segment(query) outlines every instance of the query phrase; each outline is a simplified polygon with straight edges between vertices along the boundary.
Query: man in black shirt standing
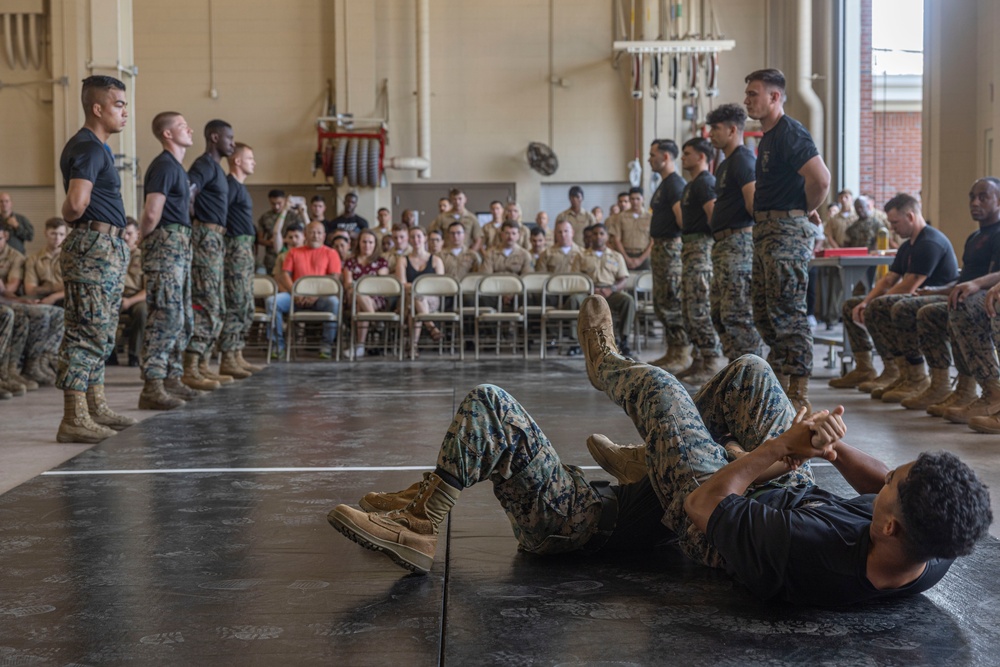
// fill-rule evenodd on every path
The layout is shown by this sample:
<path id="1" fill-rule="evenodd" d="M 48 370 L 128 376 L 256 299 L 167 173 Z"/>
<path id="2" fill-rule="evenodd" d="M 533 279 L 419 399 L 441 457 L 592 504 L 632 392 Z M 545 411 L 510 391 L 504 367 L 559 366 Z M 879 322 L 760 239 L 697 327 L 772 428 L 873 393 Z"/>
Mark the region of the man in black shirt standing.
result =
<path id="1" fill-rule="evenodd" d="M 327 227 L 328 236 L 327 237 L 332 244 L 332 233 L 337 230 L 342 230 L 348 232 L 351 236 L 352 240 L 356 240 L 361 230 L 369 228 L 369 223 L 364 218 L 356 214 L 356 207 L 358 202 L 358 198 L 357 194 L 353 192 L 348 192 L 343 201 L 344 209 L 342 213 L 332 221 L 332 226 Z"/>
<path id="2" fill-rule="evenodd" d="M 758 331 L 771 350 L 767 361 L 779 376 L 788 376 L 788 397 L 796 407 L 808 406 L 808 380 L 812 370 L 813 345 L 806 304 L 809 263 L 813 255 L 815 226 L 821 222 L 816 210 L 825 199 L 829 190 L 830 175 L 808 131 L 798 122 L 784 114 L 785 77 L 778 69 L 763 69 L 746 76 L 745 106 L 749 117 L 760 121 L 764 135 L 758 147 L 754 209 L 754 249 L 752 295 L 754 317 Z"/>
<path id="3" fill-rule="evenodd" d="M 763 355 L 762 342 L 754 324 L 751 297 L 753 254 L 753 204 L 755 189 L 755 158 L 752 151 L 742 142 L 746 113 L 738 104 L 725 104 L 707 114 L 707 122 L 710 127 L 710 139 L 714 147 L 723 151 L 725 158 L 716 171 L 716 200 L 710 224 L 715 243 L 712 250 L 713 279 L 710 297 L 712 321 L 720 337 L 724 354 L 732 361 L 745 354 Z"/>
<path id="4" fill-rule="evenodd" d="M 677 377 L 695 385 L 704 383 L 724 366 L 719 339 L 712 322 L 709 295 L 712 279 L 712 250 L 714 243 L 708 222 L 712 215 L 716 198 L 715 188 L 716 180 L 709 170 L 708 165 L 713 155 L 713 148 L 707 140 L 695 137 L 684 144 L 681 163 L 693 178 L 684 188 L 681 203 L 682 215 L 679 222 L 682 230 L 682 295 L 684 318 L 688 334 L 698 354 L 689 367 L 676 373 Z"/>
<path id="5" fill-rule="evenodd" d="M 653 244 L 650 257 L 653 282 L 653 304 L 657 316 L 663 324 L 665 333 L 666 354 L 651 363 L 675 374 L 691 365 L 691 345 L 684 323 L 681 299 L 682 249 L 681 232 L 677 222 L 681 216 L 681 199 L 686 182 L 676 169 L 675 162 L 679 155 L 679 149 L 674 141 L 667 139 L 657 139 L 651 143 L 648 161 L 653 171 L 660 175 L 661 181 L 649 202 L 652 212 L 650 230 Z"/>
<path id="6" fill-rule="evenodd" d="M 242 352 L 252 321 L 254 310 L 253 283 L 255 257 L 254 252 L 255 235 L 251 197 L 244 183 L 247 177 L 255 171 L 255 160 L 252 148 L 245 144 L 236 143 L 234 150 L 228 158 L 229 173 L 227 177 L 229 194 L 225 245 L 226 249 L 224 281 L 225 285 L 225 317 L 221 341 L 223 359 L 219 373 L 243 378 L 263 369 L 248 362 L 243 358 Z"/>
<path id="7" fill-rule="evenodd" d="M 157 114 L 152 121 L 152 131 L 163 147 L 163 151 L 149 164 L 144 181 L 145 204 L 140 221 L 142 267 L 146 282 L 148 316 L 142 349 L 141 365 L 144 386 L 139 398 L 139 409 L 168 410 L 184 404 L 185 400 L 196 397 L 199 392 L 181 382 L 183 371 L 183 356 L 192 332 L 193 321 L 190 280 L 192 250 L 191 246 L 190 189 L 187 174 L 182 164 L 187 149 L 193 145 L 193 131 L 180 113 L 167 111 Z"/>
<path id="8" fill-rule="evenodd" d="M 56 386 L 64 391 L 64 415 L 56 435 L 59 442 L 97 443 L 137 422 L 111 412 L 104 395 L 104 363 L 113 350 L 126 272 L 130 254 L 124 238 L 126 222 L 118 172 L 107 139 L 124 129 L 128 115 L 124 83 L 112 77 L 92 76 L 84 79 L 81 91 L 86 123 L 66 144 L 59 160 L 66 196 L 61 215 L 73 229 L 63 244 L 60 259 L 65 291 L 64 304 L 65 331 L 60 349 Z"/>
<path id="9" fill-rule="evenodd" d="M 192 244 L 193 250 L 191 275 L 194 328 L 184 359 L 184 383 L 196 389 L 205 388 L 205 379 L 211 384 L 232 383 L 233 376 L 211 373 L 207 362 L 221 333 L 225 308 L 224 287 L 225 236 L 228 206 L 228 185 L 225 173 L 220 165 L 221 159 L 232 154 L 235 146 L 233 131 L 229 123 L 216 119 L 205 125 L 206 151 L 192 165 L 188 173 L 194 199 Z"/>

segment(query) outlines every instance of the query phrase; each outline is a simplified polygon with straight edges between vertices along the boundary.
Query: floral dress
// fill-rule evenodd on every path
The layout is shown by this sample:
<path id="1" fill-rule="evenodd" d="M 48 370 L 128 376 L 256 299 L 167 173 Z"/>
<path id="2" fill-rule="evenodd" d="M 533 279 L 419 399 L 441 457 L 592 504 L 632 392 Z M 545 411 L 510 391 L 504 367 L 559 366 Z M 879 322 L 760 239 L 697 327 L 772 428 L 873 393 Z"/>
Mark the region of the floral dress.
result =
<path id="1" fill-rule="evenodd" d="M 388 262 L 383 256 L 366 264 L 360 264 L 356 258 L 352 257 L 345 261 L 344 268 L 350 271 L 353 281 L 356 283 L 361 277 L 369 275 L 377 275 L 380 270 L 384 269 L 388 270 Z M 375 311 L 385 311 L 387 302 L 384 297 L 376 296 L 371 296 Z"/>

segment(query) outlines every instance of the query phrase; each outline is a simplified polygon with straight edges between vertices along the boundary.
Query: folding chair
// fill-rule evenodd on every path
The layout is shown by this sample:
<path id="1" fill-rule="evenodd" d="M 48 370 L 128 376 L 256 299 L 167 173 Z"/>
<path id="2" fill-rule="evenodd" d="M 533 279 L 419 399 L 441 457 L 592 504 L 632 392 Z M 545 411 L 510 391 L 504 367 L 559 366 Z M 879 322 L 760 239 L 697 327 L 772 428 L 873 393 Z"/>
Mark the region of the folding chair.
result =
<path id="1" fill-rule="evenodd" d="M 636 304 L 635 343 L 637 355 L 642 349 L 642 342 L 649 337 L 649 326 L 651 322 L 655 325 L 658 320 L 654 307 L 653 294 L 653 276 L 651 271 L 644 271 L 639 273 L 634 288 L 633 294 Z"/>
<path id="2" fill-rule="evenodd" d="M 552 274 L 546 273 L 531 273 L 520 277 L 525 286 L 527 299 L 521 308 L 528 318 L 528 334 L 530 340 L 534 332 L 533 326 L 537 325 L 543 348 L 546 342 L 545 338 L 541 333 L 542 293 L 545 283 Z"/>
<path id="3" fill-rule="evenodd" d="M 305 276 L 297 280 L 293 285 L 291 293 L 291 302 L 288 320 L 288 333 L 286 343 L 286 362 L 291 360 L 298 336 L 294 326 L 299 322 L 306 326 L 310 324 L 321 324 L 326 325 L 332 322 L 337 323 L 337 338 L 334 344 L 335 359 L 339 361 L 342 335 L 340 331 L 340 325 L 342 321 L 343 297 L 343 290 L 338 277 L 330 276 Z M 296 297 L 336 297 L 342 301 L 335 314 L 327 312 L 308 310 L 295 310 L 295 301 Z"/>
<path id="4" fill-rule="evenodd" d="M 460 360 L 464 360 L 464 347 L 462 291 L 459 282 L 450 276 L 425 274 L 417 277 L 411 286 L 410 313 L 410 321 L 415 327 L 425 322 L 440 322 L 444 333 L 451 332 L 450 339 L 451 354 L 454 355 L 456 337 L 458 340 Z M 415 299 L 422 296 L 435 296 L 441 298 L 441 308 L 437 313 L 416 314 Z M 439 354 L 443 353 L 444 345 L 444 336 L 436 343 Z M 451 309 L 446 309 L 446 301 L 449 297 L 454 304 Z M 411 345 L 411 360 L 415 358 L 415 346 Z"/>
<path id="5" fill-rule="evenodd" d="M 266 351 L 266 363 L 269 364 L 271 359 L 272 337 L 266 334 L 273 329 L 277 307 L 273 308 L 269 315 L 264 308 L 259 309 L 255 308 L 250 329 L 258 325 L 264 325 L 267 342 Z M 266 303 L 266 298 L 277 296 L 279 289 L 276 281 L 271 276 L 255 275 L 253 279 L 253 297 L 256 303 L 258 299 Z"/>
<path id="6" fill-rule="evenodd" d="M 476 314 L 475 323 L 475 354 L 477 361 L 480 356 L 480 324 L 496 324 L 496 344 L 495 353 L 499 355 L 502 326 L 505 322 L 511 323 L 516 331 L 519 327 L 523 341 L 523 356 L 527 359 L 527 318 L 520 306 L 527 299 L 524 284 L 518 276 L 506 274 L 493 274 L 484 276 L 477 286 L 474 304 Z M 497 310 L 481 308 L 480 301 L 484 297 L 493 297 L 497 299 Z M 512 301 L 507 310 L 504 309 L 504 297 L 511 297 Z M 516 353 L 518 335 L 515 333 L 513 344 L 513 352 Z"/>
<path id="7" fill-rule="evenodd" d="M 594 293 L 594 285 L 592 279 L 587 275 L 580 273 L 554 274 L 548 279 L 543 287 L 541 321 L 543 341 L 548 341 L 548 321 L 556 322 L 557 328 L 556 335 L 557 341 L 562 339 L 562 332 L 563 324 L 568 322 L 575 328 L 579 313 L 579 308 L 570 308 L 568 303 L 573 296 L 580 296 L 581 299 Z M 560 307 L 554 308 L 548 307 L 548 296 L 555 296 L 559 298 Z M 544 359 L 546 345 L 542 344 L 539 358 Z"/>
<path id="8" fill-rule="evenodd" d="M 367 275 L 362 277 L 354 284 L 351 313 L 352 321 L 350 340 L 350 353 L 353 359 L 356 344 L 357 322 L 381 323 L 385 328 L 383 340 L 383 353 L 388 351 L 390 338 L 398 349 L 398 360 L 402 360 L 403 351 L 404 291 L 402 283 L 394 276 Z M 360 312 L 357 307 L 359 296 L 378 296 L 390 300 L 395 297 L 398 301 L 395 310 L 380 312 Z"/>

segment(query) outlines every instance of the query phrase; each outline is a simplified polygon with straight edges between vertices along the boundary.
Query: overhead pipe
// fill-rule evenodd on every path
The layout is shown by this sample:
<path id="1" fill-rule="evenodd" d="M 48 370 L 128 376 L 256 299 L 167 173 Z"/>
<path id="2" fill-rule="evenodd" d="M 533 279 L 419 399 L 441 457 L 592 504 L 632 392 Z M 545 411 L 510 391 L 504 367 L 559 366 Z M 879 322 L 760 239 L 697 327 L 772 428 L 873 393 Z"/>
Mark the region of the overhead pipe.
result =
<path id="1" fill-rule="evenodd" d="M 812 0 L 798 0 L 797 31 L 797 74 L 799 83 L 797 87 L 798 95 L 808 111 L 808 128 L 814 140 L 825 143 L 824 116 L 824 107 L 813 87 L 812 64 Z M 825 146 L 820 146 L 822 154 Z"/>
<path id="2" fill-rule="evenodd" d="M 427 161 L 427 166 L 418 172 L 418 177 L 422 179 L 431 179 L 431 111 L 430 88 L 430 11 L 429 0 L 416 0 L 417 26 L 416 44 L 417 50 L 417 125 L 418 153 L 421 158 Z"/>
<path id="3" fill-rule="evenodd" d="M 32 13 L 28 15 L 28 41 L 27 45 L 31 63 L 35 69 L 41 69 L 43 62 L 43 55 L 42 50 L 39 45 L 37 15 Z"/>
<path id="4" fill-rule="evenodd" d="M 22 69 L 27 69 L 29 64 L 27 54 L 25 49 L 24 36 L 25 29 L 24 22 L 24 14 L 14 14 L 14 31 L 17 48 L 16 54 L 19 63 Z"/>
<path id="5" fill-rule="evenodd" d="M 12 20 L 12 15 L 4 13 L 0 15 L 2 17 L 5 48 L 5 52 L 8 65 L 13 70 L 16 64 L 14 55 L 11 26 Z"/>

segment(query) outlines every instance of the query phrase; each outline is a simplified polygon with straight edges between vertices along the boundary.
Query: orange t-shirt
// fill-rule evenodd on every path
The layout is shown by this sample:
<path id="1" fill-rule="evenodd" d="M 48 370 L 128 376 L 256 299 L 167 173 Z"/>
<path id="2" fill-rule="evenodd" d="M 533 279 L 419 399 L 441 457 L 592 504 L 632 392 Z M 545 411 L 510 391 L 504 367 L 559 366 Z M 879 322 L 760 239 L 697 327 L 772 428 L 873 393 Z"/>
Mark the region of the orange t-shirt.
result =
<path id="1" fill-rule="evenodd" d="M 284 260 L 282 267 L 284 271 L 291 273 L 293 281 L 308 276 L 340 275 L 342 268 L 341 259 L 336 250 L 325 246 L 314 248 L 304 246 L 289 250 Z"/>

